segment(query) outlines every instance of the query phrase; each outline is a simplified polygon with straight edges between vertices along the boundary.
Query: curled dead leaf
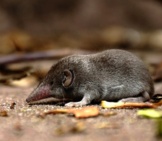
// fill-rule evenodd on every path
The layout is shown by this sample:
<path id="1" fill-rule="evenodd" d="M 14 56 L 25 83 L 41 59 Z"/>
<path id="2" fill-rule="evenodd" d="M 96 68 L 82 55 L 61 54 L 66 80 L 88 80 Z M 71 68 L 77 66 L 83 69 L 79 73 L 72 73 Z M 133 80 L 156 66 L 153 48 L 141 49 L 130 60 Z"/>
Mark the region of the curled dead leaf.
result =
<path id="1" fill-rule="evenodd" d="M 76 118 L 83 118 L 94 117 L 99 115 L 99 109 L 97 107 L 93 106 L 94 107 L 90 106 L 92 107 L 85 107 L 81 109 L 78 109 L 71 112 L 75 115 Z"/>
<path id="2" fill-rule="evenodd" d="M 46 115 L 51 114 L 72 114 L 77 118 L 85 118 L 94 117 L 99 115 L 99 108 L 95 106 L 88 106 L 90 107 L 85 107 L 78 109 L 74 108 L 66 109 L 59 109 L 51 110 L 40 114 L 37 116 L 44 118 Z"/>

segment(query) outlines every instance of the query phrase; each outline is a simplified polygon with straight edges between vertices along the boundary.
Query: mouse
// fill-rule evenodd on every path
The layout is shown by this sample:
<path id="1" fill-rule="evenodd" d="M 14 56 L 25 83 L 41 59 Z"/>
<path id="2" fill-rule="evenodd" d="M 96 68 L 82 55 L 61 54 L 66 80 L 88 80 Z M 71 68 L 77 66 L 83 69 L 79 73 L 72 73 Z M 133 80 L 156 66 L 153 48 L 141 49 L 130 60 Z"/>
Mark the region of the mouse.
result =
<path id="1" fill-rule="evenodd" d="M 56 102 L 65 102 L 65 106 L 70 107 L 78 107 L 88 105 L 96 102 L 100 102 L 103 100 L 115 102 L 145 102 L 150 100 L 154 93 L 153 81 L 150 74 L 148 69 L 142 60 L 131 52 L 125 50 L 115 49 L 111 49 L 103 51 L 97 53 L 84 55 L 73 55 L 62 58 L 57 63 L 52 66 L 44 78 L 32 92 L 25 101 L 29 104 L 39 104 L 44 102 L 48 99 L 52 99 L 52 101 Z"/>

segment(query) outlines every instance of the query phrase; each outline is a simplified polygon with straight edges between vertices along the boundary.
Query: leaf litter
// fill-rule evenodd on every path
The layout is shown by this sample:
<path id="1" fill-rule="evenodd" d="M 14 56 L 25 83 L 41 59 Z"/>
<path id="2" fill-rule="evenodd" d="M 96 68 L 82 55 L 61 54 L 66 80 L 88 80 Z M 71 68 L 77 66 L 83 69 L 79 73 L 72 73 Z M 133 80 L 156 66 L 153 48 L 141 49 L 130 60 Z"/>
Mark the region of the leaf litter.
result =
<path id="1" fill-rule="evenodd" d="M 51 110 L 43 113 L 41 113 L 37 116 L 40 117 L 45 117 L 46 115 L 53 114 L 71 114 L 75 116 L 77 118 L 82 118 L 95 117 L 99 115 L 99 108 L 95 106 L 90 106 L 88 107 L 84 107 L 76 109 L 76 108 L 60 109 Z"/>

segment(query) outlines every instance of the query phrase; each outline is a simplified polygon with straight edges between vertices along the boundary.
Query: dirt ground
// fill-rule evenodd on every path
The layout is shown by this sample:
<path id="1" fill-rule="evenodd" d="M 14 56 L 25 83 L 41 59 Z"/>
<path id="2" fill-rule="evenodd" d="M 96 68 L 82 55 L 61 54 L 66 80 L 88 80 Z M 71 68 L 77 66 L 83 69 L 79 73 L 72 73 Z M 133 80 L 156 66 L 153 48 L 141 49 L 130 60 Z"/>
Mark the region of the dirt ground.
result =
<path id="1" fill-rule="evenodd" d="M 137 116 L 137 109 L 102 109 L 100 106 L 100 111 L 104 113 L 115 112 L 116 114 L 109 116 L 105 116 L 101 115 L 96 117 L 84 119 L 77 119 L 71 115 L 64 114 L 48 115 L 43 118 L 38 116 L 38 114 L 43 112 L 49 110 L 57 108 L 65 108 L 60 106 L 50 105 L 37 105 L 29 106 L 25 101 L 26 97 L 29 95 L 33 88 L 18 88 L 6 86 L 1 86 L 0 99 L 0 111 L 7 111 L 4 116 L 0 115 L 0 141 L 16 141 L 20 140 L 24 141 L 28 141 L 32 140 L 33 141 L 37 140 L 42 141 L 64 140 L 69 141 L 75 140 L 80 141 L 86 140 L 87 141 L 93 141 L 93 140 L 97 141 L 112 140 L 117 141 L 115 140 L 126 141 L 124 140 L 133 141 L 152 141 L 157 140 L 156 135 L 156 121 L 151 119 L 142 118 Z M 15 102 L 16 104 L 15 106 L 11 103 Z"/>

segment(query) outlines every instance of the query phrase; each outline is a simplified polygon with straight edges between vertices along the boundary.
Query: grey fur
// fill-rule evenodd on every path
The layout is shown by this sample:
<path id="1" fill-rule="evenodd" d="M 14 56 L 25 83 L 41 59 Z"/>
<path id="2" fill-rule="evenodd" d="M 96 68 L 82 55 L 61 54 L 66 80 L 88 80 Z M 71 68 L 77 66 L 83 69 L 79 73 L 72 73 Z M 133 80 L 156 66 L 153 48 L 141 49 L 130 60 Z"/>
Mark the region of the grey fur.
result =
<path id="1" fill-rule="evenodd" d="M 153 82 L 150 75 L 148 70 L 144 64 L 141 60 L 131 53 L 123 50 L 113 49 L 107 50 L 96 54 L 86 55 L 74 55 L 63 58 L 58 63 L 51 67 L 51 68 L 44 79 L 36 89 L 32 93 L 27 99 L 27 103 L 33 103 L 39 101 L 40 99 L 44 99 L 47 97 L 41 96 L 43 92 L 45 87 L 47 96 L 62 100 L 67 100 L 73 101 L 66 104 L 66 106 L 81 106 L 89 104 L 94 101 L 95 102 L 100 102 L 101 100 L 114 101 L 125 101 L 123 102 L 132 101 L 146 101 L 150 99 L 154 93 Z M 68 69 L 74 72 L 74 80 L 72 84 L 69 88 L 64 88 L 62 85 L 62 77 L 64 69 Z"/>

